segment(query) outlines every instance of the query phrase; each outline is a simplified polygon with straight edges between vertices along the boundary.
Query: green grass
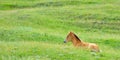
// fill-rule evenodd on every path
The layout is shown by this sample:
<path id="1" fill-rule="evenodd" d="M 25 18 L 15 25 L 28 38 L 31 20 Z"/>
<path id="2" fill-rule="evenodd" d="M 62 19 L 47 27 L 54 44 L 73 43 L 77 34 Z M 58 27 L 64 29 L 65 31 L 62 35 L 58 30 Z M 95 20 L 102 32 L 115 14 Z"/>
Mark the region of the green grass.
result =
<path id="1" fill-rule="evenodd" d="M 15 0 L 17 1 L 11 0 L 1 0 L 0 3 L 0 60 L 120 60 L 120 51 L 119 53 L 120 47 L 120 19 L 120 11 L 119 3 L 120 5 L 120 0 L 111 0 L 107 1 L 103 0 L 97 1 L 99 0 L 82 0 L 78 1 L 70 0 L 72 1 L 62 0 L 56 0 L 52 1 L 48 0 Z M 102 51 L 101 53 L 95 53 L 97 54 L 92 53 L 88 50 L 86 50 L 78 48 L 73 47 L 72 43 L 70 43 L 64 44 L 63 41 L 68 33 L 68 32 L 72 31 L 76 33 L 83 41 L 97 43 Z"/>

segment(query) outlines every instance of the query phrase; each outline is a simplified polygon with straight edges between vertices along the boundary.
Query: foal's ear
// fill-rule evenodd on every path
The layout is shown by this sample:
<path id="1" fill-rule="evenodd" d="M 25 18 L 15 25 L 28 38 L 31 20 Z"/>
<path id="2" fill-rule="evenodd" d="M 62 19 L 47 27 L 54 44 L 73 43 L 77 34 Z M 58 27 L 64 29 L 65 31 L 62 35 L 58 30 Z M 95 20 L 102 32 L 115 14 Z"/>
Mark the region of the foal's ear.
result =
<path id="1" fill-rule="evenodd" d="M 70 31 L 69 33 L 74 33 Z"/>

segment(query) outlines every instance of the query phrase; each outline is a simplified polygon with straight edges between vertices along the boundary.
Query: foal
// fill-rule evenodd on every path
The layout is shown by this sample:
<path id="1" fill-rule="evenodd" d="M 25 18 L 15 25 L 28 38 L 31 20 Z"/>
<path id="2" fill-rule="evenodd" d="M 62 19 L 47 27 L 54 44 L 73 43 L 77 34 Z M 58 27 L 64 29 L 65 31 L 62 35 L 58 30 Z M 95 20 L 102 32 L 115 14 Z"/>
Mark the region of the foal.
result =
<path id="1" fill-rule="evenodd" d="M 95 43 L 89 43 L 81 41 L 77 36 L 78 35 L 76 35 L 72 32 L 70 32 L 67 36 L 65 41 L 64 42 L 64 43 L 68 42 L 72 42 L 75 47 L 81 47 L 86 48 L 92 50 L 90 51 L 99 52 L 100 51 L 98 47 Z"/>

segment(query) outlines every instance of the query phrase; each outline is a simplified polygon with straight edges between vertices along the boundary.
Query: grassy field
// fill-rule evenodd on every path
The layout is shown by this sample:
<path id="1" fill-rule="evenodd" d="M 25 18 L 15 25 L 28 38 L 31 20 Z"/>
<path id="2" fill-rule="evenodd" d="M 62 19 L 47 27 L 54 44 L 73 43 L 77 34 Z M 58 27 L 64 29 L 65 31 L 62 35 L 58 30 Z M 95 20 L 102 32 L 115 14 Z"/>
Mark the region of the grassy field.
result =
<path id="1" fill-rule="evenodd" d="M 15 0 L 0 0 L 0 60 L 120 60 L 120 10 L 119 3 L 120 5 L 120 0 L 107 0 L 109 1 L 103 0 L 69 0 L 53 0 L 55 1 L 49 0 Z M 88 42 L 92 42 L 98 44 L 102 52 L 96 54 L 91 52 L 87 50 L 82 49 L 73 47 L 72 43 L 70 43 L 64 44 L 63 42 L 66 37 L 66 35 L 71 31 L 72 31 L 78 35 L 81 40 Z"/>

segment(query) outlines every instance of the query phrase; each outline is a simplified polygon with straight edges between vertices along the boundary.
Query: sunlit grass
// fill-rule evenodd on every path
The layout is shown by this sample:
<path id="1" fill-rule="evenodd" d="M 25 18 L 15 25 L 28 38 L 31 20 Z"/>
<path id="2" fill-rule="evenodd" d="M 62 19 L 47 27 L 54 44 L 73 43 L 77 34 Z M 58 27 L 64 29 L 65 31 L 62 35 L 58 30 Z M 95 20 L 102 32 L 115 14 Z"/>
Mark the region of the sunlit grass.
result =
<path id="1" fill-rule="evenodd" d="M 119 0 L 115 1 L 116 0 L 111 0 L 107 1 L 103 0 L 97 1 L 99 0 L 82 0 L 78 1 L 54 0 L 55 1 L 48 0 L 23 0 L 15 0 L 17 1 L 9 0 L 1 0 L 0 3 L 0 53 L 0 60 L 120 60 L 120 51 L 119 53 L 120 47 L 120 26 L 119 28 L 120 22 L 120 10 L 119 6 L 120 2 Z M 65 36 L 71 31 L 72 31 L 82 40 L 86 42 L 90 42 L 98 44 L 102 52 L 98 53 L 93 53 L 88 50 L 84 49 L 78 48 L 73 47 L 72 43 L 63 44 L 63 40 L 67 37 Z"/>
<path id="2" fill-rule="evenodd" d="M 115 50 L 111 48 L 106 46 L 101 48 L 102 50 L 102 52 L 100 53 L 93 53 L 88 50 L 79 48 L 76 48 L 71 45 L 61 44 L 53 43 L 55 44 L 41 42 L 29 41 L 30 42 L 26 41 L 21 41 L 23 42 L 0 42 L 0 46 L 2 51 L 0 51 L 0 52 L 2 55 L 1 54 L 1 59 L 9 60 L 22 59 L 22 60 L 27 59 L 32 59 L 30 60 L 37 59 L 47 59 L 49 60 L 60 59 L 58 58 L 63 59 L 74 59 L 78 57 L 80 58 L 78 59 L 101 59 L 99 60 L 104 59 L 118 59 L 120 58 L 119 56 L 119 52 L 118 50 L 114 51 Z M 76 60 L 78 60 L 77 58 Z M 112 54 L 114 55 L 111 55 Z M 115 57 L 117 58 L 114 58 Z"/>

